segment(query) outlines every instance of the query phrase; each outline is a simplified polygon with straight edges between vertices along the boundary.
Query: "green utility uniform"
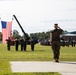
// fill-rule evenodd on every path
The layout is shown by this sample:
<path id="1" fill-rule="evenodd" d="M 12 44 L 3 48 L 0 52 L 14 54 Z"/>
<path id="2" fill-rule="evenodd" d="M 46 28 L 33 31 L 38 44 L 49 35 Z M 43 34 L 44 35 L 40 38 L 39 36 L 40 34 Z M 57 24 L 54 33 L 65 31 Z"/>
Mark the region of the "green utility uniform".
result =
<path id="1" fill-rule="evenodd" d="M 60 52 L 60 34 L 62 34 L 63 30 L 61 29 L 54 29 L 52 32 L 51 30 L 52 36 L 51 46 L 53 51 L 55 61 L 56 60 L 60 59 L 59 58 Z"/>

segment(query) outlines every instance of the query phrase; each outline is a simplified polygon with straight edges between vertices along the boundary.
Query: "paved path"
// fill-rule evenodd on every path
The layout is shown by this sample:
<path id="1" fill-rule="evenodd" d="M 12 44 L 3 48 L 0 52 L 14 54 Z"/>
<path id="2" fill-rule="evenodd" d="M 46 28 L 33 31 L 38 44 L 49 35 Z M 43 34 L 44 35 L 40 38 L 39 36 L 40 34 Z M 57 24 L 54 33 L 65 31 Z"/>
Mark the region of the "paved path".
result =
<path id="1" fill-rule="evenodd" d="M 33 61 L 25 61 L 27 62 L 23 61 L 25 62 L 19 61 L 21 62 L 17 61 L 12 61 L 14 62 L 10 62 L 12 70 L 12 72 L 58 72 L 62 74 L 63 75 L 76 75 L 76 62 L 63 62 L 57 63 L 49 61 L 47 62 L 48 61 L 43 62 Z"/>

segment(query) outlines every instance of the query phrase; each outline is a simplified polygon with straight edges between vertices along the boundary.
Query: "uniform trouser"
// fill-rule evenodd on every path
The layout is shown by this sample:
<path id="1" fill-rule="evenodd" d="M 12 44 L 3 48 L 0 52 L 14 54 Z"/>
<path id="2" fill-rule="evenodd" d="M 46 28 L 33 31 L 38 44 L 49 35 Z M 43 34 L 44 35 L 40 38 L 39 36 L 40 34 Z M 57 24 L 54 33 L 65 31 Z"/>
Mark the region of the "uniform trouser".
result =
<path id="1" fill-rule="evenodd" d="M 54 57 L 54 59 L 59 59 L 60 51 L 60 41 L 53 41 L 51 45 L 53 51 Z"/>
<path id="2" fill-rule="evenodd" d="M 27 45 L 24 45 L 24 51 L 26 51 L 26 49 Z"/>
<path id="3" fill-rule="evenodd" d="M 7 49 L 10 50 L 10 45 L 7 45 Z"/>
<path id="4" fill-rule="evenodd" d="M 23 51 L 23 45 L 21 45 L 21 51 Z"/>
<path id="5" fill-rule="evenodd" d="M 31 44 L 31 50 L 34 51 L 34 44 Z"/>
<path id="6" fill-rule="evenodd" d="M 18 45 L 16 45 L 16 51 L 18 51 Z"/>

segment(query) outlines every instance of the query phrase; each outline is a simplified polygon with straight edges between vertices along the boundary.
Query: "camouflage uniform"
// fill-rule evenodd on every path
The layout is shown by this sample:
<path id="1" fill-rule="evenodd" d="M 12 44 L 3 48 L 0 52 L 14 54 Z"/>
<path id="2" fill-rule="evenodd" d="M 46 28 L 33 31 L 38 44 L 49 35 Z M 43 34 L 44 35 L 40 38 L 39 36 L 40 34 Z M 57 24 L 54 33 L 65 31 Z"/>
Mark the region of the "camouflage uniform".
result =
<path id="1" fill-rule="evenodd" d="M 60 34 L 61 34 L 63 30 L 61 29 L 53 29 L 55 30 L 51 31 L 52 35 L 51 46 L 53 51 L 54 57 L 54 59 L 58 61 L 60 53 Z"/>

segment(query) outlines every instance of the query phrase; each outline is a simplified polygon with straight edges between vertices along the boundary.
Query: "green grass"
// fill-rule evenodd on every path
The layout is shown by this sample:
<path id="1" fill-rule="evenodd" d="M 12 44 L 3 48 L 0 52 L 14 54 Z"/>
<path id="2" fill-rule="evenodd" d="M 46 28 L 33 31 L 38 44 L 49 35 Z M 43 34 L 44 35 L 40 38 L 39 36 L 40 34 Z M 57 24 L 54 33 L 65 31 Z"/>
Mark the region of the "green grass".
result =
<path id="1" fill-rule="evenodd" d="M 53 56 L 52 51 L 50 46 L 43 46 L 39 44 L 36 44 L 35 47 L 35 51 L 31 51 L 30 45 L 27 46 L 27 51 L 26 52 L 22 51 L 21 53 L 20 48 L 19 46 L 19 51 L 15 51 L 15 47 L 13 46 L 11 46 L 11 50 L 9 51 L 8 52 L 6 44 L 0 44 L 0 75 L 28 75 L 26 74 L 31 75 L 61 75 L 58 73 L 51 72 L 53 73 L 49 72 L 45 73 L 12 73 L 9 62 L 12 61 L 52 61 L 53 60 Z M 68 47 L 61 47 L 61 50 L 60 61 L 76 61 L 76 47 L 70 47 L 72 46 Z"/>

